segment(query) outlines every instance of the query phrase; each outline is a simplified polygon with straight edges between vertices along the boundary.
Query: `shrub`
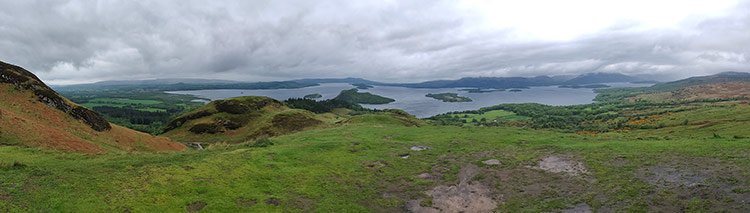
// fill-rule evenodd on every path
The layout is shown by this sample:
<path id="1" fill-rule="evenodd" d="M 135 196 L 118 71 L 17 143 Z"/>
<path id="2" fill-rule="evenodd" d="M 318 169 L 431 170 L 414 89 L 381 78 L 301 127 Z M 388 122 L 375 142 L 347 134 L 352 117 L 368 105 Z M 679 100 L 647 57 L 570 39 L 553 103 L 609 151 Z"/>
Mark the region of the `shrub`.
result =
<path id="1" fill-rule="evenodd" d="M 271 141 L 271 140 L 267 138 L 263 138 L 256 141 L 252 144 L 249 146 L 252 147 L 261 148 L 270 146 L 275 144 Z"/>
<path id="2" fill-rule="evenodd" d="M 248 112 L 250 109 L 250 107 L 240 101 L 236 100 L 222 100 L 216 102 L 216 109 L 220 112 L 225 112 L 233 114 L 242 114 Z"/>
<path id="3" fill-rule="evenodd" d="M 213 134 L 224 131 L 220 128 L 222 127 L 213 123 L 208 123 L 206 124 L 198 124 L 189 129 L 189 131 L 198 134 L 202 134 L 204 133 Z"/>

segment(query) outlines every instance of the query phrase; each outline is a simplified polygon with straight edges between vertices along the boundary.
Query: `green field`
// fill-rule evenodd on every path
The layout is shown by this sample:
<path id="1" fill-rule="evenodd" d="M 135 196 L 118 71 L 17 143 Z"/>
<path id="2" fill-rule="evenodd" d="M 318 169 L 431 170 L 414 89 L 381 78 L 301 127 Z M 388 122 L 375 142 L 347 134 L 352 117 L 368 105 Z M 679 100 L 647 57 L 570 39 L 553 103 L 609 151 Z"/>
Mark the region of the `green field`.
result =
<path id="1" fill-rule="evenodd" d="M 104 116 L 109 122 L 147 133 L 156 134 L 161 133 L 165 125 L 169 122 L 171 118 L 175 117 L 194 108 L 200 107 L 204 104 L 192 101 L 199 98 L 189 95 L 168 94 L 161 91 L 138 90 L 116 89 L 105 89 L 101 90 L 61 90 L 60 94 L 78 104 L 98 112 Z"/>
<path id="2" fill-rule="evenodd" d="M 151 100 L 143 100 L 123 99 L 102 98 L 96 98 L 88 101 L 90 102 L 88 103 L 111 103 L 116 104 L 137 105 L 152 105 L 161 104 L 162 102 L 163 101 Z"/>
<path id="3" fill-rule="evenodd" d="M 466 113 L 452 114 L 453 117 L 458 116 L 458 118 L 467 122 L 478 121 L 482 121 L 483 119 L 488 122 L 492 122 L 496 120 L 499 121 L 514 121 L 527 120 L 531 119 L 530 117 L 517 115 L 516 113 L 511 112 L 503 110 L 493 110 L 478 114 Z"/>
<path id="4" fill-rule="evenodd" d="M 83 212 L 129 212 L 181 211 L 205 204 L 204 212 L 234 212 L 243 211 L 266 212 L 400 212 L 412 201 L 422 206 L 441 205 L 445 197 L 431 190 L 444 186 L 454 186 L 467 177 L 470 185 L 484 188 L 475 195 L 496 202 L 498 212 L 541 212 L 558 211 L 584 205 L 595 211 L 615 211 L 638 212 L 656 211 L 675 212 L 730 211 L 741 212 L 750 210 L 750 204 L 742 199 L 747 198 L 750 185 L 750 159 L 747 152 L 750 148 L 750 139 L 706 138 L 674 140 L 590 137 L 547 131 L 502 127 L 406 126 L 401 122 L 384 115 L 365 115 L 346 126 L 302 132 L 270 139 L 271 145 L 267 147 L 254 147 L 250 144 L 214 144 L 205 151 L 191 151 L 155 154 L 87 155 L 46 151 L 16 147 L 0 147 L 0 195 L 13 198 L 9 200 L 0 199 L 0 211 Z M 579 164 L 583 167 L 580 174 L 534 169 L 551 156 Z M 480 161 L 497 158 L 502 165 L 484 165 Z M 426 151 L 412 151 L 412 146 L 426 146 Z M 659 181 L 666 177 L 673 177 L 668 182 Z M 702 195 L 692 194 L 699 189 Z"/>

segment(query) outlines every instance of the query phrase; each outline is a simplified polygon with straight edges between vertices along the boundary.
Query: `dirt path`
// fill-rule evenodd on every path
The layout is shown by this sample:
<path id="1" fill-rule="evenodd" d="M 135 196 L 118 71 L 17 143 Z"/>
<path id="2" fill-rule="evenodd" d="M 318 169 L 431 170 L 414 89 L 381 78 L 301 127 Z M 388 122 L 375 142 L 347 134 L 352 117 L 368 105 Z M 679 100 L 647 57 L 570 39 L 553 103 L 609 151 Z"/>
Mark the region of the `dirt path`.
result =
<path id="1" fill-rule="evenodd" d="M 470 181 L 481 171 L 478 166 L 471 164 L 467 164 L 462 167 L 458 175 L 459 184 L 452 186 L 438 186 L 424 193 L 432 197 L 432 207 L 423 207 L 418 204 L 423 200 L 417 200 L 408 202 L 407 209 L 413 212 L 423 213 L 440 212 L 490 212 L 497 207 L 498 203 L 489 196 L 490 192 L 488 188 L 482 183 Z"/>

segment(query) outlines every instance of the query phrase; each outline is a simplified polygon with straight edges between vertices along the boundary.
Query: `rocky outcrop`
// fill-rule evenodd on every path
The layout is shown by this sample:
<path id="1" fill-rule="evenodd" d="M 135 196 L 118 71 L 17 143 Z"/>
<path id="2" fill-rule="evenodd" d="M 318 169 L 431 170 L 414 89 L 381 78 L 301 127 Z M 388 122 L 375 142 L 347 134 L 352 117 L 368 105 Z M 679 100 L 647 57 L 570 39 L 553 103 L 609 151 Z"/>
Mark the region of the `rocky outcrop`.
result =
<path id="1" fill-rule="evenodd" d="M 38 98 L 37 100 L 49 106 L 62 111 L 90 126 L 93 129 L 97 131 L 103 131 L 110 130 L 112 127 L 103 117 L 96 112 L 80 106 L 69 105 L 66 100 L 45 84 L 36 76 L 32 73 L 18 66 L 5 63 L 0 61 L 0 83 L 4 83 L 13 84 L 17 90 L 31 90 Z"/>

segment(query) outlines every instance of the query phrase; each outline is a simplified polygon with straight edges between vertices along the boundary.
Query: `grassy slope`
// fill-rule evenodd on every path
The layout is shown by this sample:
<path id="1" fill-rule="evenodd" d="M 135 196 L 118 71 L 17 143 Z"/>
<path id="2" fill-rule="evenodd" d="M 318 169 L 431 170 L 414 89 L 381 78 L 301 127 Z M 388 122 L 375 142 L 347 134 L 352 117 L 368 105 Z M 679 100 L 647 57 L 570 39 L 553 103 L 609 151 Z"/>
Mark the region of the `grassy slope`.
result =
<path id="1" fill-rule="evenodd" d="M 267 134 L 276 135 L 287 134 L 283 130 L 270 128 L 273 124 L 272 122 L 275 116 L 295 114 L 303 115 L 322 122 L 321 127 L 328 126 L 337 122 L 343 121 L 343 118 L 332 113 L 316 114 L 304 110 L 296 109 L 291 109 L 285 106 L 267 106 L 257 111 L 253 110 L 243 114 L 232 114 L 225 112 L 218 112 L 216 108 L 216 102 L 212 102 L 208 104 L 182 116 L 190 115 L 192 113 L 202 111 L 210 111 L 215 113 L 209 116 L 190 120 L 180 126 L 161 135 L 182 142 L 202 142 L 211 143 L 222 142 L 237 143 L 255 140 L 258 135 Z M 233 118 L 248 121 L 247 124 L 235 130 L 228 129 L 224 132 L 213 134 L 204 133 L 198 134 L 188 131 L 197 124 L 211 123 L 219 119 L 231 119 Z M 254 102 L 269 98 L 263 97 L 246 96 L 227 99 L 232 100 Z M 294 126 L 294 124 L 284 124 L 290 126 Z M 315 126 L 304 129 L 316 128 Z"/>
<path id="2" fill-rule="evenodd" d="M 536 131 L 505 127 L 498 128 L 437 126 L 407 127 L 399 120 L 383 115 L 356 116 L 355 121 L 340 127 L 302 132 L 270 139 L 275 145 L 264 148 L 252 148 L 246 145 L 234 145 L 225 149 L 157 154 L 91 156 L 0 146 L 0 196 L 13 197 L 8 200 L 0 200 L 0 210 L 63 211 L 88 211 L 105 212 L 130 210 L 134 212 L 155 211 L 184 211 L 187 205 L 200 201 L 207 204 L 204 211 L 248 211 L 269 212 L 292 211 L 353 212 L 371 211 L 390 212 L 403 211 L 406 200 L 431 198 L 422 193 L 439 185 L 451 185 L 456 183 L 459 170 L 467 164 L 479 164 L 481 172 L 471 180 L 484 184 L 501 203 L 497 209 L 507 212 L 530 211 L 554 211 L 585 202 L 595 210 L 648 211 L 749 211 L 750 207 L 739 199 L 748 196 L 750 169 L 750 139 L 722 139 L 638 140 L 581 136 L 547 131 Z M 708 178 L 703 186 L 662 187 L 648 182 L 649 169 L 654 166 L 676 168 L 680 171 L 692 171 Z M 540 158 L 551 155 L 566 156 L 584 164 L 590 173 L 581 178 L 527 168 L 536 165 Z M 438 174 L 443 177 L 432 181 L 414 177 L 424 172 Z M 478 162 L 491 158 L 500 159 L 502 166 L 485 166 Z M 409 146 L 429 146 L 425 151 L 410 151 Z M 278 206 L 266 203 L 269 198 L 279 198 Z M 400 158 L 405 154 L 411 154 L 408 159 Z M 26 166 L 13 166 L 14 161 Z"/>
<path id="3" fill-rule="evenodd" d="M 691 110 L 672 113 L 667 113 L 654 119 L 642 119 L 642 121 L 646 121 L 655 126 L 662 127 L 657 129 L 643 130 L 639 129 L 627 131 L 627 134 L 620 131 L 604 134 L 606 136 L 641 138 L 698 138 L 702 139 L 715 137 L 738 138 L 746 138 L 750 137 L 750 131 L 747 130 L 750 125 L 750 106 L 742 101 L 729 101 L 709 104 L 690 104 L 682 106 Z"/>
<path id="4" fill-rule="evenodd" d="M 112 129 L 102 132 L 96 132 L 88 126 L 61 111 L 48 106 L 40 102 L 36 101 L 37 97 L 29 91 L 19 91 L 7 84 L 0 84 L 0 140 L 0 144 L 14 144 L 35 147 L 41 147 L 59 150 L 81 151 L 89 153 L 155 151 L 164 150 L 181 150 L 185 148 L 183 145 L 174 143 L 166 138 L 153 136 L 143 133 L 136 132 L 113 124 Z M 72 102 L 68 104 L 75 106 Z"/>
<path id="5" fill-rule="evenodd" d="M 515 114 L 515 113 L 503 110 L 493 110 L 478 114 L 471 114 L 469 113 L 455 114 L 452 116 L 457 116 L 461 119 L 465 120 L 470 123 L 474 118 L 478 121 L 483 118 L 489 121 L 497 120 L 500 121 L 510 121 L 529 120 L 531 117 L 522 116 Z M 466 118 L 463 116 L 468 116 Z"/>

